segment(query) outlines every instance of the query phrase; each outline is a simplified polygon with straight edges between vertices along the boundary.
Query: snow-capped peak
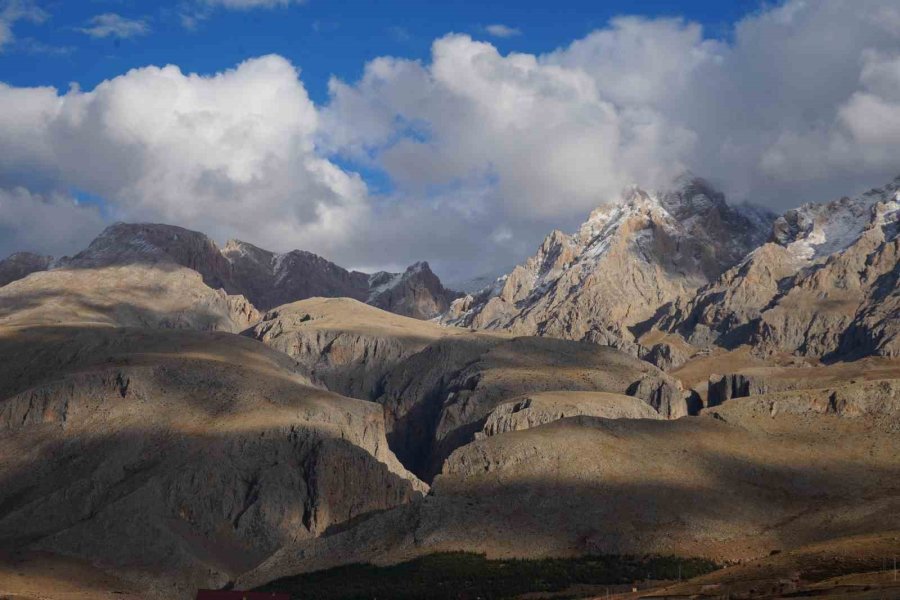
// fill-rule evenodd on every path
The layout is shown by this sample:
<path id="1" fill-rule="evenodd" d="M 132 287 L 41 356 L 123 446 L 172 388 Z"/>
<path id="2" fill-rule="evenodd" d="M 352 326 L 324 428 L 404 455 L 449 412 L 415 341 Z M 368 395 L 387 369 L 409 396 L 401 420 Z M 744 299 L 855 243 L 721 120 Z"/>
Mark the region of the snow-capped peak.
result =
<path id="1" fill-rule="evenodd" d="M 774 229 L 776 241 L 787 248 L 797 259 L 805 261 L 817 261 L 845 249 L 857 241 L 866 230 L 873 226 L 884 226 L 895 222 L 900 208 L 900 177 L 887 186 L 871 190 L 855 198 L 846 197 L 823 204 L 809 203 L 787 212 L 776 221 Z"/>

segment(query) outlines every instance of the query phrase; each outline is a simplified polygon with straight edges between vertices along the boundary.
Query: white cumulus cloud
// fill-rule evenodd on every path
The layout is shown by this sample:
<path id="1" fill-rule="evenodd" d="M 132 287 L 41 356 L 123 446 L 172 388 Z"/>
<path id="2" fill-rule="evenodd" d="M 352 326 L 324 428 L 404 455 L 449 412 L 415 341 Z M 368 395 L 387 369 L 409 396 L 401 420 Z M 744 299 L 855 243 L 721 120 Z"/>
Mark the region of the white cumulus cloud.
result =
<path id="1" fill-rule="evenodd" d="M 615 18 L 609 25 L 549 54 L 500 54 L 492 45 L 454 34 L 435 41 L 430 63 L 386 57 L 371 61 L 358 82 L 332 81 L 332 101 L 323 114 L 329 148 L 370 167 L 382 168 L 404 193 L 469 225 L 470 235 L 496 264 L 517 259 L 523 245 L 533 248 L 542 234 L 555 227 L 573 227 L 593 205 L 614 199 L 625 184 L 664 185 L 677 172 L 687 168 L 718 183 L 735 200 L 752 200 L 780 211 L 806 201 L 824 201 L 883 183 L 900 172 L 900 31 L 896 3 L 892 0 L 788 1 L 737 22 L 731 42 L 707 39 L 700 25 L 678 19 Z M 491 236 L 498 227 L 511 230 L 512 236 Z"/>
<path id="2" fill-rule="evenodd" d="M 5 187 L 24 187 L 42 193 L 74 189 L 107 199 L 111 219 L 162 221 L 204 230 L 220 239 L 233 236 L 280 249 L 302 246 L 327 251 L 346 240 L 347 233 L 365 213 L 365 186 L 358 177 L 344 172 L 315 152 L 313 139 L 318 125 L 318 115 L 292 65 L 280 57 L 270 56 L 244 62 L 236 68 L 210 77 L 182 73 L 176 66 L 139 68 L 86 92 L 73 90 L 61 95 L 51 88 L 0 88 L 0 183 Z"/>

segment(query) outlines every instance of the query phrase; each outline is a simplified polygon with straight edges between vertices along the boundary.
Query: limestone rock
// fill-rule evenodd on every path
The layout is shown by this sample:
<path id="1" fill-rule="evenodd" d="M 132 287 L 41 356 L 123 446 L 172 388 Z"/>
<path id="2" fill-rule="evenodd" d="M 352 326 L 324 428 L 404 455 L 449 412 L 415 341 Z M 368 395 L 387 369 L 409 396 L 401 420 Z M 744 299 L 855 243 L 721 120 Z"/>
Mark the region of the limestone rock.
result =
<path id="1" fill-rule="evenodd" d="M 660 342 L 641 352 L 639 356 L 644 360 L 656 366 L 665 371 L 669 371 L 678 368 L 690 359 L 690 353 L 681 345 L 674 344 L 670 342 Z"/>
<path id="2" fill-rule="evenodd" d="M 644 399 L 653 408 L 665 418 L 674 419 L 689 415 L 688 405 L 684 392 L 678 382 L 663 375 L 643 377 L 634 383 L 626 390 L 626 394 Z"/>
<path id="3" fill-rule="evenodd" d="M 373 400 L 380 395 L 379 386 L 383 377 L 403 360 L 422 350 L 431 343 L 446 336 L 463 333 L 434 324 L 397 316 L 347 298 L 314 298 L 279 307 L 267 313 L 248 335 L 289 356 L 306 366 L 316 379 L 332 390 L 348 396 Z"/>
<path id="4" fill-rule="evenodd" d="M 381 396 L 377 399 L 385 408 L 390 445 L 406 466 L 427 480 L 440 471 L 442 462 L 455 449 L 470 442 L 494 409 L 504 402 L 529 393 L 567 391 L 607 392 L 632 395 L 642 399 L 664 416 L 673 418 L 688 413 L 678 383 L 651 365 L 611 348 L 550 338 L 506 338 L 477 335 L 469 337 L 452 337 L 437 341 L 401 363 L 384 377 Z"/>
<path id="5" fill-rule="evenodd" d="M 770 389 L 764 378 L 737 373 L 722 375 L 712 375 L 709 379 L 708 386 L 707 407 L 717 406 L 733 398 L 741 398 L 753 395 L 765 394 Z"/>
<path id="6" fill-rule="evenodd" d="M 654 554 L 709 557 L 717 561 L 759 559 L 776 547 L 786 552 L 809 543 L 895 530 L 900 523 L 894 510 L 900 474 L 897 460 L 900 420 L 896 382 L 870 382 L 797 395 L 793 392 L 731 400 L 695 418 L 667 420 L 572 417 L 525 429 L 485 437 L 459 448 L 448 458 L 427 499 L 391 510 L 336 535 L 290 544 L 236 582 L 241 589 L 285 575 L 358 562 L 389 564 L 436 551 L 482 552 L 493 558 L 569 556 L 596 554 Z"/>
<path id="7" fill-rule="evenodd" d="M 611 348 L 552 338 L 516 338 L 500 333 L 471 331 L 429 323 L 387 313 L 348 299 L 310 299 L 273 310 L 248 334 L 295 359 L 328 388 L 354 397 L 373 400 L 384 406 L 389 443 L 405 465 L 427 480 L 440 470 L 442 462 L 454 449 L 471 441 L 491 411 L 504 402 L 528 393 L 567 391 L 626 393 L 639 397 L 668 418 L 688 414 L 679 384 L 654 366 Z"/>

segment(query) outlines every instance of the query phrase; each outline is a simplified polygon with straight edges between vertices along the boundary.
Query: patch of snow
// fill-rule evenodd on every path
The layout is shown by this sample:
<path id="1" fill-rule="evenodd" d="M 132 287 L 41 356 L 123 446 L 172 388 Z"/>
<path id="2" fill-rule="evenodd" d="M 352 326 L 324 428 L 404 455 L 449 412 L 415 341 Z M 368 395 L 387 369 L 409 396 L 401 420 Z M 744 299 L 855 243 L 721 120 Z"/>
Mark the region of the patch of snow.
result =
<path id="1" fill-rule="evenodd" d="M 392 274 L 392 275 L 387 281 L 371 288 L 374 278 L 380 274 L 374 274 L 369 277 L 369 281 L 370 289 L 368 299 L 370 302 L 379 295 L 399 285 L 405 278 L 405 273 Z"/>

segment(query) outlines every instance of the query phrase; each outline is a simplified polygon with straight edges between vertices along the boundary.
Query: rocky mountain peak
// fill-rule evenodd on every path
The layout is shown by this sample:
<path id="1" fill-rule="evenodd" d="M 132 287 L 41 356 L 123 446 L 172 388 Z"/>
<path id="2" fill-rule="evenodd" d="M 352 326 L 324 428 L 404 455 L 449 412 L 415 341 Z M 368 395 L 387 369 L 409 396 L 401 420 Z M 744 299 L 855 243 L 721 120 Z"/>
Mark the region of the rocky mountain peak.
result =
<path id="1" fill-rule="evenodd" d="M 60 259 L 57 266 L 64 268 L 95 268 L 108 266 L 139 263 L 144 264 L 172 263 L 192 269 L 200 273 L 205 283 L 214 289 L 223 288 L 230 292 L 234 291 L 230 285 L 230 265 L 213 240 L 201 233 L 173 225 L 140 223 L 132 224 L 119 222 L 107 227 L 87 248 L 73 257 Z"/>
<path id="2" fill-rule="evenodd" d="M 428 262 L 415 262 L 402 273 L 378 272 L 368 277 L 369 292 L 366 300 L 368 304 L 396 313 L 421 319 L 430 319 L 445 313 L 449 308 L 451 302 L 460 295 L 443 287 L 439 279 L 432 271 Z"/>
<path id="3" fill-rule="evenodd" d="M 847 248 L 857 240 L 865 230 L 875 226 L 888 226 L 895 221 L 900 205 L 900 177 L 883 188 L 876 188 L 853 198 L 845 197 L 826 203 L 809 203 L 788 211 L 776 220 L 773 227 L 773 240 L 789 249 L 794 256 L 803 261 L 817 261 Z"/>
<path id="4" fill-rule="evenodd" d="M 823 204 L 810 203 L 788 211 L 774 222 L 772 241 L 757 248 L 741 262 L 691 298 L 680 299 L 658 323 L 662 328 L 676 331 L 696 346 L 718 345 L 728 347 L 749 343 L 756 354 L 786 353 L 817 357 L 855 356 L 861 353 L 874 353 L 891 356 L 900 353 L 900 330 L 894 325 L 900 294 L 897 290 L 897 258 L 900 253 L 898 236 L 900 216 L 900 178 L 887 185 L 853 197 L 843 197 Z"/>
<path id="5" fill-rule="evenodd" d="M 505 329 L 524 335 L 538 334 L 606 343 L 638 352 L 632 328 L 652 316 L 660 306 L 707 283 L 736 263 L 768 237 L 774 217 L 762 210 L 728 206 L 723 195 L 703 179 L 684 176 L 667 191 L 649 191 L 636 185 L 626 189 L 617 201 L 600 205 L 572 236 L 556 230 L 545 239 L 537 253 L 486 290 L 456 301 L 443 321 L 479 328 Z"/>

